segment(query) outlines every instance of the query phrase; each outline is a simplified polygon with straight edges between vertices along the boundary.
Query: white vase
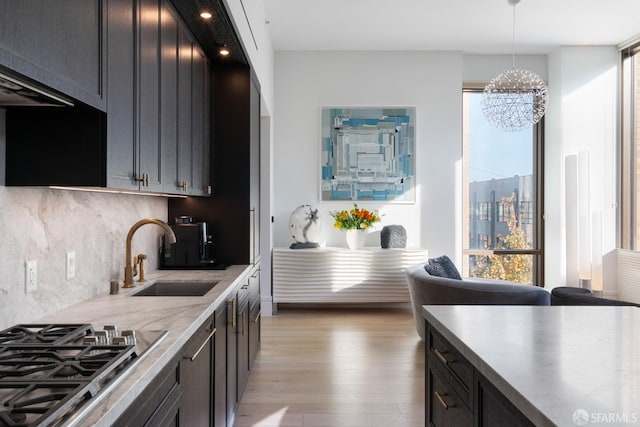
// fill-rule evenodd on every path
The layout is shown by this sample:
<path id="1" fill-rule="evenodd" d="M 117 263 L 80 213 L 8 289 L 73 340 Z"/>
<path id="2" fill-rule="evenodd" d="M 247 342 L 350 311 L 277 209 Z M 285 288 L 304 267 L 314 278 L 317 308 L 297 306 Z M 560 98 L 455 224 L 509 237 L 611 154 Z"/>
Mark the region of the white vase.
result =
<path id="1" fill-rule="evenodd" d="M 360 249 L 364 246 L 366 239 L 366 231 L 364 230 L 351 229 L 346 231 L 346 241 L 348 246 L 351 250 L 355 250 Z"/>

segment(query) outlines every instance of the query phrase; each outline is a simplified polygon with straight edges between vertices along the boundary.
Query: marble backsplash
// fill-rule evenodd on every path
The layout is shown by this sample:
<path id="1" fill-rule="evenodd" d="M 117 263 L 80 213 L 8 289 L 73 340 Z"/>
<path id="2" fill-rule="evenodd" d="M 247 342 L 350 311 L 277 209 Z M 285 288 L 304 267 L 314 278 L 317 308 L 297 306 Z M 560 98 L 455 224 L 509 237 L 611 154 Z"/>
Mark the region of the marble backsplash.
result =
<path id="1" fill-rule="evenodd" d="M 32 322 L 43 316 L 108 291 L 110 281 L 123 278 L 126 234 L 131 226 L 141 218 L 150 217 L 167 220 L 167 201 L 164 197 L 102 193 L 40 188 L 0 187 L 0 329 L 19 323 Z M 145 225 L 136 232 L 133 239 L 132 254 L 144 253 L 149 257 L 145 262 L 145 271 L 154 271 L 158 264 L 158 253 L 162 232 L 160 228 L 153 225 Z M 37 290 L 25 293 L 25 264 L 27 260 L 37 260 Z M 65 267 L 65 253 L 75 250 L 76 270 L 74 278 L 66 280 Z"/>

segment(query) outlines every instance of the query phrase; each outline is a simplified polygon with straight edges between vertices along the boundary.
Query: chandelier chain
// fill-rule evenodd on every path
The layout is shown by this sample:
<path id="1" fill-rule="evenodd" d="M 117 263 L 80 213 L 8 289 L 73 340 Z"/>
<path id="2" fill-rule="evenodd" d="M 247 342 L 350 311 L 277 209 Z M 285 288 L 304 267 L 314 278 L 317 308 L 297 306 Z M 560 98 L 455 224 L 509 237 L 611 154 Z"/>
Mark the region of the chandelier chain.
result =
<path id="1" fill-rule="evenodd" d="M 513 10 L 512 31 L 512 67 L 515 68 L 515 43 L 516 39 L 515 35 L 516 31 L 516 4 L 518 3 L 513 3 L 512 8 L 513 6 Z"/>
<path id="2" fill-rule="evenodd" d="M 548 100 L 546 83 L 535 72 L 515 68 L 515 59 L 516 7 L 520 0 L 508 0 L 509 4 L 513 6 L 512 35 L 512 69 L 504 72 L 493 78 L 485 87 L 482 100 L 482 110 L 488 122 L 500 129 L 513 132 L 522 130 L 540 121 L 545 114 Z"/>

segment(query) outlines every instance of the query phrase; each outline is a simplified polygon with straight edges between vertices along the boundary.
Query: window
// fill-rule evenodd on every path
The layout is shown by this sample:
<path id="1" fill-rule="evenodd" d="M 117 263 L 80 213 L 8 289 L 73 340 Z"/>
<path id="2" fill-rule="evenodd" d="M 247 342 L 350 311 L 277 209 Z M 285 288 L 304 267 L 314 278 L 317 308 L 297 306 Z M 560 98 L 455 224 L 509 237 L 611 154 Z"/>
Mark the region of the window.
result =
<path id="1" fill-rule="evenodd" d="M 479 205 L 478 214 L 478 220 L 483 221 L 490 221 L 491 219 L 491 203 L 489 202 L 481 202 L 477 205 Z"/>
<path id="2" fill-rule="evenodd" d="M 519 132 L 506 132 L 493 128 L 484 118 L 481 107 L 482 90 L 463 90 L 463 166 L 463 205 L 464 231 L 462 235 L 468 237 L 463 244 L 463 274 L 473 277 L 496 278 L 543 286 L 542 217 L 542 168 L 541 163 L 543 123 Z"/>
<path id="3" fill-rule="evenodd" d="M 533 219 L 532 202 L 530 201 L 524 201 L 520 203 L 520 213 L 519 211 L 520 224 L 524 225 L 533 223 Z"/>
<path id="4" fill-rule="evenodd" d="M 640 251 L 640 119 L 640 44 L 627 48 L 622 52 L 623 60 L 623 91 L 622 95 L 623 101 L 622 152 L 621 156 L 622 164 L 622 177 L 621 182 L 622 200 L 620 246 L 625 249 Z"/>
<path id="5" fill-rule="evenodd" d="M 503 198 L 503 200 L 498 203 L 498 210 L 499 222 L 507 223 L 512 217 L 515 217 L 514 210 L 514 200 L 511 198 Z"/>

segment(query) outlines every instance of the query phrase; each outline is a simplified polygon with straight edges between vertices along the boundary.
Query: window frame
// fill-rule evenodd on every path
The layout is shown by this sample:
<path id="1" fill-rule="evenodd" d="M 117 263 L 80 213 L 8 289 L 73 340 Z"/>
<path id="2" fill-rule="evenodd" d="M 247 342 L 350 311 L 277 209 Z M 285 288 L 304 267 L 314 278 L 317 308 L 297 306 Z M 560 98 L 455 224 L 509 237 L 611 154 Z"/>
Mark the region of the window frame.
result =
<path id="1" fill-rule="evenodd" d="M 462 182 L 462 195 L 463 201 L 462 206 L 469 206 L 468 212 L 464 212 L 461 216 L 463 223 L 461 236 L 466 236 L 466 240 L 462 242 L 463 273 L 468 274 L 469 270 L 469 257 L 473 255 L 496 255 L 500 256 L 513 255 L 533 255 L 532 278 L 533 285 L 540 287 L 545 287 L 544 265 L 545 267 L 544 214 L 544 137 L 545 131 L 544 116 L 533 128 L 533 175 L 532 180 L 534 188 L 536 212 L 532 213 L 529 209 L 529 216 L 532 220 L 532 225 L 537 225 L 534 229 L 534 238 L 538 248 L 512 250 L 496 249 L 468 249 L 470 232 L 469 221 L 470 207 L 472 203 L 469 199 L 469 183 L 466 175 L 468 168 L 468 159 L 465 152 L 468 144 L 466 131 L 468 127 L 466 114 L 463 109 L 462 152 L 463 173 Z M 462 97 L 467 92 L 482 93 L 484 86 L 476 83 L 469 84 L 463 84 Z M 515 206 L 516 220 L 520 225 L 520 206 Z M 473 201 L 474 206 L 479 206 L 481 202 Z M 464 98 L 462 104 L 465 109 Z"/>

